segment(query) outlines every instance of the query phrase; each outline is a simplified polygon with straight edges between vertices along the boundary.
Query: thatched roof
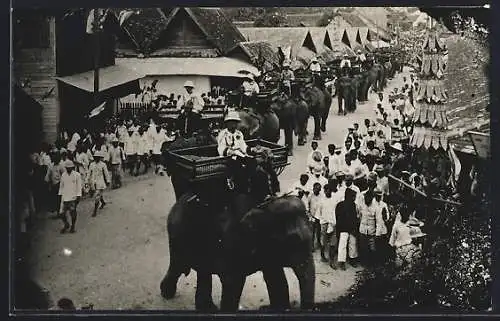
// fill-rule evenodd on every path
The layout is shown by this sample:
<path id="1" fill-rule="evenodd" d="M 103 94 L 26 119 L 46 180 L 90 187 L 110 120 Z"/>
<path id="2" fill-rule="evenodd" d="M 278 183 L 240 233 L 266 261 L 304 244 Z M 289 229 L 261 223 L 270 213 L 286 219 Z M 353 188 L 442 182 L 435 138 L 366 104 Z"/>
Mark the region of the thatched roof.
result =
<path id="1" fill-rule="evenodd" d="M 349 56 L 355 55 L 355 52 L 348 46 L 342 42 L 342 38 L 344 32 L 340 33 L 336 29 L 328 28 L 327 30 L 327 34 L 330 42 L 332 46 L 332 51 L 338 55 L 338 56 L 342 56 L 345 54 L 351 55 Z"/>
<path id="2" fill-rule="evenodd" d="M 240 42 L 237 47 L 236 47 L 228 53 L 230 53 L 239 49 L 245 54 L 246 54 L 250 61 L 255 64 L 256 62 L 258 65 L 258 59 L 264 59 L 266 63 L 265 64 L 265 68 L 268 70 L 272 70 L 275 65 L 279 65 L 279 58 L 277 53 L 269 43 L 264 41 L 251 41 L 247 42 Z"/>
<path id="3" fill-rule="evenodd" d="M 220 8 L 191 7 L 189 8 L 176 8 L 169 14 L 167 23 L 171 21 L 173 17 L 177 14 L 179 10 L 185 10 L 195 23 L 204 33 L 209 41 L 212 43 L 224 54 L 236 46 L 240 42 L 245 40 L 244 36 L 239 31 L 231 22 Z"/>
<path id="4" fill-rule="evenodd" d="M 326 43 L 331 44 L 328 42 L 327 29 L 324 27 L 311 27 L 310 29 L 309 27 L 309 32 L 316 48 L 316 53 L 319 54 L 324 51 L 326 50 L 330 50 L 333 48 L 327 48 Z"/>
<path id="5" fill-rule="evenodd" d="M 488 49 L 481 46 L 470 39 L 464 39 L 457 35 L 452 35 L 445 42 L 449 52 L 448 65 L 445 74 L 445 87 L 448 93 L 447 111 L 449 135 L 454 136 L 458 134 L 475 128 L 490 121 L 490 114 L 486 107 L 490 104 L 489 83 L 487 74 L 486 74 L 489 62 L 489 54 Z"/>
<path id="6" fill-rule="evenodd" d="M 240 32 L 244 35 L 247 41 L 267 41 L 273 48 L 276 52 L 281 47 L 291 47 L 292 56 L 296 55 L 301 47 L 307 45 L 307 38 L 309 34 L 308 28 L 288 28 L 282 27 L 284 28 L 240 28 Z M 311 38 L 312 45 L 314 45 Z M 309 48 L 313 50 L 315 48 Z"/>
<path id="7" fill-rule="evenodd" d="M 344 30 L 344 34 L 347 34 L 347 36 L 349 40 L 349 44 L 350 48 L 356 51 L 356 50 L 360 49 L 364 49 L 362 45 L 356 40 L 357 36 L 357 32 L 358 32 L 357 28 L 347 28 Z"/>
<path id="8" fill-rule="evenodd" d="M 204 8 L 200 7 L 186 8 L 129 8 L 111 9 L 118 16 L 123 9 L 129 9 L 136 12 L 127 19 L 121 27 L 136 46 L 135 50 L 142 53 L 150 53 L 158 48 L 154 45 L 159 39 L 164 31 L 168 29 L 169 24 L 180 11 L 184 10 L 193 21 L 202 31 L 210 42 L 223 54 L 227 53 L 231 49 L 235 47 L 238 43 L 245 40 L 243 36 L 238 30 L 219 8 Z"/>
<path id="9" fill-rule="evenodd" d="M 355 13 L 339 12 L 339 15 L 352 27 L 365 27 L 367 26 L 365 22 L 356 14 Z"/>

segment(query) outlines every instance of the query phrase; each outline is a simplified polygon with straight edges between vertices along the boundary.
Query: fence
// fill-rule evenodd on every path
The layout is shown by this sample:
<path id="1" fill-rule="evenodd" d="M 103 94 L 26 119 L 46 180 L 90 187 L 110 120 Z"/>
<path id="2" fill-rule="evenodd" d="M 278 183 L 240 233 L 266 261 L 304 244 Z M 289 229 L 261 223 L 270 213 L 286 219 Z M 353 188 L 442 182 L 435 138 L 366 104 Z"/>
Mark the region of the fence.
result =
<path id="1" fill-rule="evenodd" d="M 151 109 L 152 105 L 150 104 L 145 103 L 141 102 L 120 102 L 119 105 L 118 114 L 123 115 L 125 114 L 132 117 L 136 117 L 142 115 L 147 111 Z"/>

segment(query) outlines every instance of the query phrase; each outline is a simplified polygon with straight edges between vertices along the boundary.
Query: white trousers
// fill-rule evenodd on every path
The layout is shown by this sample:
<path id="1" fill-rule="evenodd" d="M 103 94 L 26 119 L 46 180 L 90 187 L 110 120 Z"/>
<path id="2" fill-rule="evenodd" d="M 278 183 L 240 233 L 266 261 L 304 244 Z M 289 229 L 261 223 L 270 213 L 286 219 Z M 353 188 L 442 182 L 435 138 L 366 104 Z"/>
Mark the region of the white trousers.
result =
<path id="1" fill-rule="evenodd" d="M 340 235 L 339 239 L 338 252 L 338 262 L 346 262 L 346 257 L 348 253 L 349 257 L 349 258 L 354 259 L 358 257 L 356 237 L 353 235 L 346 232 L 341 232 Z"/>

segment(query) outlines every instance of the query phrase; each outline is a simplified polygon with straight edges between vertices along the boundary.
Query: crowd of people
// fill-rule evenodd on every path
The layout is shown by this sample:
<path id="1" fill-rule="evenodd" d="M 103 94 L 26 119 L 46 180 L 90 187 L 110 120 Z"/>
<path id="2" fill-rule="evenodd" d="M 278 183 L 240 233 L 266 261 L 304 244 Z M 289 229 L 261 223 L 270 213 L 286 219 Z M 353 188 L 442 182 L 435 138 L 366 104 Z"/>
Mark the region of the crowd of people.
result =
<path id="1" fill-rule="evenodd" d="M 132 176 L 144 175 L 154 166 L 156 175 L 164 175 L 161 157 L 161 148 L 164 142 L 174 139 L 164 126 L 156 125 L 153 120 L 145 124 L 136 120 L 118 120 L 109 124 L 102 132 L 91 133 L 88 129 L 73 132 L 71 136 L 64 130 L 53 145 L 43 144 L 40 150 L 31 154 L 30 187 L 30 217 L 36 212 L 45 209 L 54 214 L 54 218 L 59 218 L 65 223 L 61 233 L 68 231 L 75 232 L 76 215 L 78 203 L 82 197 L 94 197 L 94 211 L 92 216 L 96 216 L 99 209 L 103 209 L 106 204 L 104 192 L 108 186 L 114 189 L 121 188 L 123 183 L 122 176 L 127 172 Z M 72 225 L 68 224 L 66 217 L 68 212 L 71 216 Z"/>
<path id="2" fill-rule="evenodd" d="M 419 86 L 413 74 L 409 80 L 405 79 L 400 92 L 396 87 L 391 93 L 388 101 L 381 92 L 372 119 L 365 119 L 362 126 L 356 123 L 349 127 L 343 145 L 327 144 L 328 151 L 321 151 L 317 141 L 312 142 L 306 170 L 287 192 L 302 198 L 309 215 L 315 243 L 313 251 L 319 247 L 322 261 L 329 262 L 331 267 L 345 269 L 347 258 L 353 267 L 361 263 L 374 264 L 394 257 L 397 264 L 402 264 L 419 252 L 418 242 L 424 234 L 421 229 L 429 214 L 418 202 L 422 194 L 436 196 L 451 192 L 447 179 L 449 172 L 447 157 L 439 153 L 432 154 L 434 166 L 428 166 L 417 150 L 408 145 L 408 136 L 411 131 L 411 119 L 413 108 L 412 91 Z"/>

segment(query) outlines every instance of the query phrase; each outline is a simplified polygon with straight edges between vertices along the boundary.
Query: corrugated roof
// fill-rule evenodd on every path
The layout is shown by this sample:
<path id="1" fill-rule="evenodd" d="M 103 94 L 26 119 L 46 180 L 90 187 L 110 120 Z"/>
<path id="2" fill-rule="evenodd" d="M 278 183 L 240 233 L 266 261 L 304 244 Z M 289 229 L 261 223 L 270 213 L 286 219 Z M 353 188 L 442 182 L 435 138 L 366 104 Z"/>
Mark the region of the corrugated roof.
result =
<path id="1" fill-rule="evenodd" d="M 471 154 L 475 154 L 475 151 L 473 143 L 470 138 L 470 136 L 465 133 L 464 132 L 464 136 L 457 137 L 450 139 L 450 142 L 453 146 L 455 150 L 465 153 Z M 470 129 L 471 130 L 476 131 L 481 133 L 490 134 L 490 123 L 488 122 L 476 128 Z"/>
<path id="2" fill-rule="evenodd" d="M 303 46 L 309 31 L 308 28 L 303 27 L 297 28 L 284 28 L 239 28 L 240 32 L 243 34 L 247 41 L 266 41 L 272 46 L 275 51 L 277 51 L 279 47 L 292 47 L 292 55 L 295 55 L 302 46 Z"/>

